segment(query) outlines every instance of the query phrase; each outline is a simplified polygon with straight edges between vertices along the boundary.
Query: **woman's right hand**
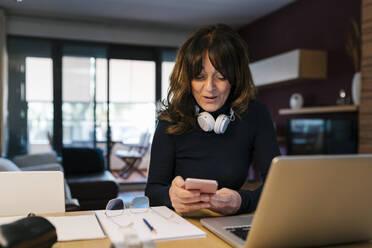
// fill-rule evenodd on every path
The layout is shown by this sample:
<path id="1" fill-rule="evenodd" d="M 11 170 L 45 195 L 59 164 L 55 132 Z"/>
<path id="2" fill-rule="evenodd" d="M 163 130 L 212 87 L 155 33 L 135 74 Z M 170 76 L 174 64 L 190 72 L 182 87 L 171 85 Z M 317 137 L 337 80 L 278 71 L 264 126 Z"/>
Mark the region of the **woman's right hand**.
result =
<path id="1" fill-rule="evenodd" d="M 210 208 L 211 206 L 209 202 L 211 197 L 210 194 L 202 193 L 198 190 L 185 190 L 185 180 L 180 176 L 178 176 L 173 179 L 169 192 L 170 199 L 173 207 L 177 212 L 182 213 L 193 211 L 205 208 Z"/>

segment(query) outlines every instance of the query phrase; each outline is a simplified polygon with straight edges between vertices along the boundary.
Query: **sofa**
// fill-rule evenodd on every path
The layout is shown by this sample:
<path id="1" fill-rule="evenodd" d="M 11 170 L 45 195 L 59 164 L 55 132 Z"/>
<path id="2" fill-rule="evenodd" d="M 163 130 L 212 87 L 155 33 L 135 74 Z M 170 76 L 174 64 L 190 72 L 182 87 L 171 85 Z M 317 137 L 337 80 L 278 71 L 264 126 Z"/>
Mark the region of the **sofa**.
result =
<path id="1" fill-rule="evenodd" d="M 71 191 L 72 197 L 78 198 L 81 210 L 89 210 L 104 209 L 108 201 L 118 196 L 119 189 L 119 185 L 114 177 L 107 168 L 104 158 L 102 149 L 98 148 L 70 148 L 66 147 L 62 149 L 62 164 L 67 182 Z"/>

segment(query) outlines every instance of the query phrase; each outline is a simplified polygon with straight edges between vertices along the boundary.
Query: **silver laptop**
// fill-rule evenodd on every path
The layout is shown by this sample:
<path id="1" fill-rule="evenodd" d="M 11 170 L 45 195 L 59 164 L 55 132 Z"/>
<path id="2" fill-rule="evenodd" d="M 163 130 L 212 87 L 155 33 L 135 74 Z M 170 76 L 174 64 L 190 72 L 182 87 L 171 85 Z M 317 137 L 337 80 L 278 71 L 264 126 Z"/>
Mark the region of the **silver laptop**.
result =
<path id="1" fill-rule="evenodd" d="M 372 154 L 366 155 L 308 156 L 295 156 L 274 158 L 254 216 L 250 215 L 208 218 L 201 219 L 201 224 L 235 247 L 292 247 L 319 246 L 372 240 Z"/>
<path id="2" fill-rule="evenodd" d="M 58 171 L 14 171 L 10 172 L 0 172 L 0 216 L 23 215 L 30 213 L 40 214 L 41 213 L 50 213 L 65 212 L 64 176 L 62 172 Z"/>

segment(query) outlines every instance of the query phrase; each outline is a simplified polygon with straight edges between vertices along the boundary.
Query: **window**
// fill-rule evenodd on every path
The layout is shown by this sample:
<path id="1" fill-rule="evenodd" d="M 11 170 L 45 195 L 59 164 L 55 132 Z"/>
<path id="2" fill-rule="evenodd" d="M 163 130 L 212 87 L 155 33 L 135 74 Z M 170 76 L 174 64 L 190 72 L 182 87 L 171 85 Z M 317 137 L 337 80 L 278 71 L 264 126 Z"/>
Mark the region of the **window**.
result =
<path id="1" fill-rule="evenodd" d="M 165 98 L 169 83 L 169 77 L 175 62 L 164 62 L 174 60 L 176 52 L 174 48 L 165 48 L 92 43 L 71 41 L 13 37 L 9 36 L 7 40 L 9 63 L 9 86 L 8 111 L 15 114 L 9 114 L 8 119 L 9 138 L 7 156 L 12 157 L 16 155 L 31 153 L 46 152 L 52 150 L 48 136 L 53 138 L 58 153 L 62 145 L 67 146 L 97 146 L 102 148 L 107 156 L 110 152 L 107 136 L 110 124 L 111 140 L 127 143 L 138 143 L 138 139 L 143 132 L 154 133 L 156 116 L 155 105 L 157 98 Z M 162 84 L 161 95 L 155 95 L 161 82 L 156 81 L 156 65 L 162 62 Z M 108 123 L 108 113 L 110 109 L 110 121 Z"/>
<path id="2" fill-rule="evenodd" d="M 28 108 L 27 109 L 27 124 L 29 147 L 28 146 L 29 153 L 33 153 L 46 152 L 51 150 L 51 147 L 49 143 L 48 136 L 52 134 L 53 126 L 53 63 L 51 58 L 26 57 L 25 63 L 26 65 L 25 71 L 26 77 L 26 99 Z"/>
<path id="3" fill-rule="evenodd" d="M 63 103 L 62 107 L 63 115 L 63 144 L 73 146 L 93 146 L 93 137 L 94 121 L 93 110 L 95 79 L 95 58 L 64 56 L 62 62 L 62 95 Z"/>
<path id="4" fill-rule="evenodd" d="M 141 133 L 147 131 L 153 133 L 155 128 L 155 61 L 130 60 L 122 59 L 110 59 L 110 122 L 112 133 L 112 141 L 122 141 L 125 143 L 137 143 Z"/>
<path id="5" fill-rule="evenodd" d="M 175 63 L 176 62 L 163 61 L 162 64 L 162 88 L 161 99 L 163 100 L 167 98 L 170 82 L 170 77 L 174 67 Z"/>
<path id="6" fill-rule="evenodd" d="M 108 89 L 107 80 L 107 59 L 98 58 L 96 61 L 96 140 L 101 143 L 107 141 L 107 110 L 108 112 L 107 105 L 107 87 Z"/>

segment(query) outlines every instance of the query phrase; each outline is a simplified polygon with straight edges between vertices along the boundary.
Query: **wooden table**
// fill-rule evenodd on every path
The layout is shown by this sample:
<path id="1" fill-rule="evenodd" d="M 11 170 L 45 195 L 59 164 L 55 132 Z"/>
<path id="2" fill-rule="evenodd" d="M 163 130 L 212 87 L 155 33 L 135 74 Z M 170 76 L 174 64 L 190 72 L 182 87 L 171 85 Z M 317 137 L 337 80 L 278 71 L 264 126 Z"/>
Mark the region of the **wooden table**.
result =
<path id="1" fill-rule="evenodd" d="M 207 212 L 201 212 L 195 213 L 186 217 L 186 219 L 199 228 L 206 232 L 207 236 L 206 238 L 190 239 L 177 240 L 173 241 L 168 241 L 156 242 L 156 246 L 159 248 L 177 247 L 181 248 L 185 247 L 192 247 L 197 248 L 201 247 L 210 248 L 230 248 L 231 246 L 206 229 L 202 226 L 199 220 L 202 217 L 210 216 L 214 216 L 214 214 L 206 211 Z M 111 248 L 111 244 L 110 239 L 106 238 L 104 239 L 90 240 L 78 241 L 62 242 L 58 242 L 54 244 L 53 248 Z M 46 215 L 44 216 L 61 216 L 65 215 L 69 216 L 87 214 L 92 214 L 92 211 L 81 211 L 79 212 L 69 212 L 56 214 Z"/>
<path id="2" fill-rule="evenodd" d="M 206 238 L 191 239 L 187 239 L 171 241 L 164 241 L 155 243 L 158 248 L 196 248 L 231 248 L 231 246 L 219 238 L 201 225 L 199 219 L 202 217 L 214 215 L 209 212 L 203 212 L 201 213 L 197 213 L 189 216 L 185 216 L 186 219 L 199 228 L 206 232 Z M 90 240 L 80 241 L 62 242 L 58 242 L 54 244 L 53 248 L 111 248 L 111 244 L 110 239 L 106 238 L 104 239 Z M 372 243 L 361 243 L 357 244 L 344 245 L 336 246 L 331 247 L 338 248 L 372 248 Z M 46 216 L 76 215 L 87 214 L 93 214 L 89 211 L 71 212 L 49 215 Z"/>

